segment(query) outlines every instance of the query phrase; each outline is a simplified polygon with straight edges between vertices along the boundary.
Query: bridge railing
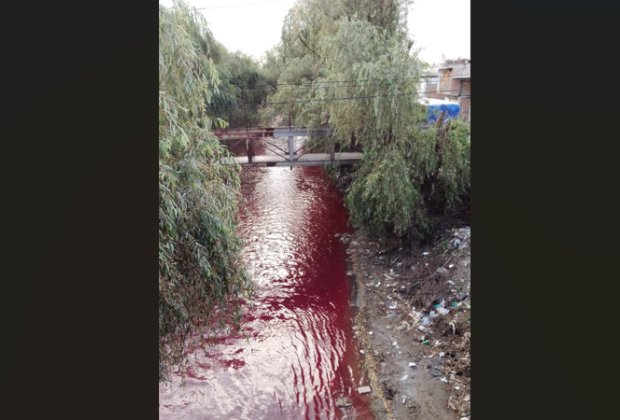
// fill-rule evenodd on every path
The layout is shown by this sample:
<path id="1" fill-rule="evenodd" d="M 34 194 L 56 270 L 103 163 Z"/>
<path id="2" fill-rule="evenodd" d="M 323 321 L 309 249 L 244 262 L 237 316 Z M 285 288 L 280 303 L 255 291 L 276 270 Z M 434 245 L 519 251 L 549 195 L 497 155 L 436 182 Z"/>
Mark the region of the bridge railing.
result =
<path id="1" fill-rule="evenodd" d="M 307 127 L 290 127 L 256 127 L 212 130 L 213 132 L 220 141 L 231 140 L 238 140 L 229 148 L 233 148 L 243 141 L 246 141 L 246 147 L 248 151 L 248 163 L 252 163 L 253 153 L 253 144 L 252 140 L 263 139 L 269 137 L 288 137 L 288 158 L 274 151 L 278 155 L 291 162 L 295 162 L 294 154 L 298 151 L 293 151 L 293 138 L 296 136 L 306 137 L 310 135 L 329 135 L 333 132 L 330 127 L 326 127 L 311 129 Z M 334 159 L 334 148 L 333 139 L 330 135 L 330 155 L 332 162 Z M 281 149 L 285 154 L 287 151 Z"/>

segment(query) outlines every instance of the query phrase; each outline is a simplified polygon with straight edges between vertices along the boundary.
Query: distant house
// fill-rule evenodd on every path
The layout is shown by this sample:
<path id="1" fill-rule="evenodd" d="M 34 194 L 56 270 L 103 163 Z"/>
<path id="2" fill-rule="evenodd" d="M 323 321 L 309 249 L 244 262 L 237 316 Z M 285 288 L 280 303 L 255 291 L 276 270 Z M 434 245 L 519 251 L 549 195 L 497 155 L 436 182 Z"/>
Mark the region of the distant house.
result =
<path id="1" fill-rule="evenodd" d="M 453 60 L 444 59 L 442 63 L 436 68 L 436 72 L 433 72 L 422 75 L 423 87 L 425 93 L 428 98 L 440 99 L 454 103 L 459 104 L 461 118 L 471 122 L 471 59 L 459 59 Z"/>
<path id="2" fill-rule="evenodd" d="M 433 71 L 422 74 L 421 78 L 422 80 L 422 91 L 426 94 L 425 96 L 429 98 L 439 99 L 443 99 L 443 96 L 437 98 L 437 94 L 439 83 L 439 77 L 435 68 Z"/>

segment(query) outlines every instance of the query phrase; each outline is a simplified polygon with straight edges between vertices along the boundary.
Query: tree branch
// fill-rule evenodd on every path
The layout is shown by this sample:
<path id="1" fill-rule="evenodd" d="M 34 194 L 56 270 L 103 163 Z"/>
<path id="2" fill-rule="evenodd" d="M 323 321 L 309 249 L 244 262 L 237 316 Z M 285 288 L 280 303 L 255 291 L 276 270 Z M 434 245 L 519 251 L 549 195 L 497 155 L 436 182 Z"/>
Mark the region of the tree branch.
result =
<path id="1" fill-rule="evenodd" d="M 320 59 L 321 59 L 321 56 L 317 53 L 311 48 L 308 45 L 304 40 L 299 33 L 299 32 L 296 31 L 297 36 L 301 42 L 302 42 L 304 46 L 314 54 Z"/>

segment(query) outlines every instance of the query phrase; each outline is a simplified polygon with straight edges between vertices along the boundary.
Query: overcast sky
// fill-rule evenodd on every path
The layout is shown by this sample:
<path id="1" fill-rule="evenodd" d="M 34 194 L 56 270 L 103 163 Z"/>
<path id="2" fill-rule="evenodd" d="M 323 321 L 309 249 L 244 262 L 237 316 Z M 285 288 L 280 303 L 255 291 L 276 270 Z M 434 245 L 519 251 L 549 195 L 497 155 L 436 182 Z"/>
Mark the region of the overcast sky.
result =
<path id="1" fill-rule="evenodd" d="M 258 59 L 266 51 L 279 42 L 284 17 L 296 0 L 186 0 L 187 3 L 197 8 L 207 8 L 201 11 L 205 17 L 216 39 L 231 51 L 239 50 Z M 470 58 L 470 0 L 416 0 L 409 13 L 409 31 L 418 47 L 423 47 L 419 57 L 431 63 L 439 62 L 443 53 L 448 58 Z M 160 0 L 161 5 L 172 6 L 172 0 Z"/>

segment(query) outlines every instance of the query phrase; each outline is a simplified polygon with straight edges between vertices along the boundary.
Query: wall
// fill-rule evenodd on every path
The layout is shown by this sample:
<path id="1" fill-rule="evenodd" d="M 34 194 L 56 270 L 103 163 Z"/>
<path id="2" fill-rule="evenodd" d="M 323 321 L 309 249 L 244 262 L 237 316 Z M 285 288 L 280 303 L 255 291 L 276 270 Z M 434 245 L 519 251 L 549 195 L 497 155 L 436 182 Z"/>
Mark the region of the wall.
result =
<path id="1" fill-rule="evenodd" d="M 460 111 L 460 115 L 462 119 L 467 121 L 471 121 L 471 97 L 460 97 L 459 100 Z"/>
<path id="2" fill-rule="evenodd" d="M 460 89 L 457 93 L 458 95 L 459 91 L 461 96 L 466 96 L 471 95 L 471 79 L 453 79 L 457 81 L 458 81 L 458 85 L 457 89 Z"/>
<path id="3" fill-rule="evenodd" d="M 452 69 L 446 69 L 444 70 L 440 70 L 439 74 L 440 76 L 439 91 L 444 92 L 450 91 L 452 88 Z"/>

